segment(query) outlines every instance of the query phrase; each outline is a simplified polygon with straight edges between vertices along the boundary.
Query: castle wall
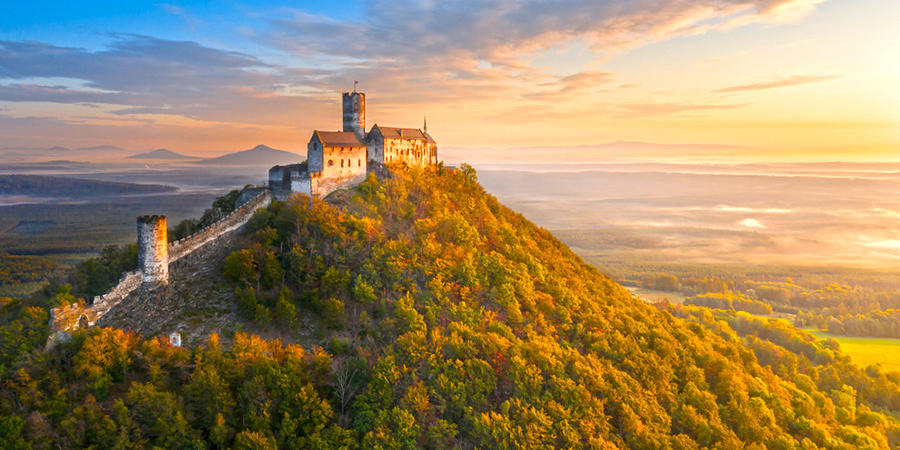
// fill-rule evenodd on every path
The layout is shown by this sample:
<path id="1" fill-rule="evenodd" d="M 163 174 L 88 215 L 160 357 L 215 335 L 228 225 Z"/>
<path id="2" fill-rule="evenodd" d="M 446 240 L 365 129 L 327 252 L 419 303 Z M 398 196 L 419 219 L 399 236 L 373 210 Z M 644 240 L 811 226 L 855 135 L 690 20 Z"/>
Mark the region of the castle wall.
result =
<path id="1" fill-rule="evenodd" d="M 310 183 L 311 194 L 318 197 L 324 197 L 335 190 L 348 188 L 365 180 L 367 173 L 366 147 L 325 147 L 323 151 L 324 168 L 320 171 L 310 171 L 311 178 Z"/>
<path id="2" fill-rule="evenodd" d="M 428 165 L 435 166 L 439 163 L 438 159 L 437 144 L 433 142 L 431 143 L 426 143 L 426 146 L 425 146 L 428 164 Z"/>
<path id="3" fill-rule="evenodd" d="M 164 246 L 168 256 L 168 263 L 165 268 L 168 275 L 169 266 L 180 259 L 185 258 L 203 248 L 206 244 L 243 227 L 256 211 L 267 206 L 271 203 L 273 196 L 271 191 L 266 190 L 241 206 L 225 218 L 188 237 Z M 91 326 L 134 291 L 140 287 L 144 278 L 140 269 L 122 275 L 118 284 L 104 295 L 94 297 L 93 304 L 82 313 L 86 321 L 86 325 Z M 51 334 L 48 340 L 48 346 L 52 346 L 65 339 L 64 335 L 70 329 L 61 329 L 57 320 L 51 319 Z M 53 316 L 63 316 L 72 308 L 67 306 L 53 309 Z"/>
<path id="4" fill-rule="evenodd" d="M 415 167 L 425 167 L 429 165 L 437 163 L 436 145 L 427 143 L 427 141 L 420 139 L 407 139 L 385 138 L 383 146 L 383 156 L 385 164 L 401 164 L 405 162 L 407 165 Z"/>
<path id="5" fill-rule="evenodd" d="M 151 285 L 164 285 L 168 283 L 168 265 L 169 261 L 167 241 L 167 225 L 166 216 L 141 216 L 137 218 L 138 261 L 142 276 L 142 282 Z"/>
<path id="6" fill-rule="evenodd" d="M 253 199 L 249 201 L 221 220 L 186 238 L 173 242 L 168 245 L 169 255 L 169 263 L 173 262 L 187 255 L 213 240 L 226 233 L 236 230 L 245 224 L 256 210 L 267 206 L 271 203 L 272 197 L 270 191 L 264 191 Z"/>
<path id="7" fill-rule="evenodd" d="M 366 172 L 345 177 L 329 177 L 323 176 L 321 172 L 316 172 L 311 174 L 310 186 L 311 186 L 311 195 L 321 198 L 326 196 L 332 192 L 342 189 L 346 189 L 357 185 L 366 179 Z"/>
<path id="8" fill-rule="evenodd" d="M 312 195 L 311 184 L 311 176 L 310 172 L 306 171 L 305 172 L 293 173 L 291 174 L 290 187 L 291 192 L 298 192 L 307 195 Z"/>
<path id="9" fill-rule="evenodd" d="M 90 308 L 94 313 L 92 318 L 88 323 L 89 326 L 93 326 L 95 321 L 107 313 L 111 308 L 119 303 L 132 292 L 141 286 L 141 280 L 142 278 L 140 269 L 123 274 L 118 284 L 112 288 L 109 292 L 101 296 L 95 296 L 92 304 Z"/>
<path id="10" fill-rule="evenodd" d="M 318 138 L 315 133 L 313 137 L 308 144 L 308 169 L 310 172 L 317 171 L 322 171 L 324 162 L 323 155 L 323 145 Z"/>
<path id="11" fill-rule="evenodd" d="M 367 136 L 367 161 L 373 161 L 379 163 L 385 163 L 384 155 L 384 138 L 377 127 L 374 127 L 373 131 Z"/>
<path id="12" fill-rule="evenodd" d="M 365 175 L 366 171 L 366 147 L 362 146 L 356 147 L 325 147 L 323 153 L 324 166 L 321 170 L 323 177 L 344 178 L 354 177 L 360 174 Z M 311 167 L 310 171 L 315 171 Z"/>
<path id="13" fill-rule="evenodd" d="M 283 188 L 283 175 L 284 167 L 276 165 L 269 170 L 268 177 L 268 185 L 269 189 L 275 190 L 279 190 Z"/>

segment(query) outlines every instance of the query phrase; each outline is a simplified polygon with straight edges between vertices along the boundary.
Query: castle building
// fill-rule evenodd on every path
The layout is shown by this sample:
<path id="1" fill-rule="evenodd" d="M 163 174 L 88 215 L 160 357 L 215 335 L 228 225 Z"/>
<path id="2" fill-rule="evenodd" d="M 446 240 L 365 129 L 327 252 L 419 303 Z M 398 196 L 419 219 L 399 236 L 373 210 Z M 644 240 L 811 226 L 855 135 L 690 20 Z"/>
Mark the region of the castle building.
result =
<path id="1" fill-rule="evenodd" d="M 438 164 L 437 144 L 427 132 L 427 124 L 424 130 L 416 129 L 373 126 L 370 132 L 366 132 L 365 94 L 359 92 L 343 93 L 343 131 L 314 131 L 307 147 L 307 163 L 271 167 L 269 174 L 269 188 L 274 191 L 277 197 L 285 197 L 293 191 L 322 198 L 335 190 L 350 188 L 365 180 L 368 172 L 375 164 L 406 165 L 412 167 L 425 167 Z"/>

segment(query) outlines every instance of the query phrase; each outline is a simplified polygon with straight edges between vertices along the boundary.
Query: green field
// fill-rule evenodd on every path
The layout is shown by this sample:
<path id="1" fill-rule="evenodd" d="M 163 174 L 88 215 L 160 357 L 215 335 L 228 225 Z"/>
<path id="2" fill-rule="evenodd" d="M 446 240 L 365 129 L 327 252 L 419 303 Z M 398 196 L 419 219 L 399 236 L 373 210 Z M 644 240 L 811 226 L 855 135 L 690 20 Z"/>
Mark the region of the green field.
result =
<path id="1" fill-rule="evenodd" d="M 812 329 L 805 329 L 805 331 L 821 339 L 834 338 L 840 345 L 842 353 L 850 356 L 853 362 L 860 367 L 864 368 L 870 365 L 879 364 L 885 372 L 895 371 L 900 373 L 900 339 L 884 338 L 851 337 L 835 335 Z"/>

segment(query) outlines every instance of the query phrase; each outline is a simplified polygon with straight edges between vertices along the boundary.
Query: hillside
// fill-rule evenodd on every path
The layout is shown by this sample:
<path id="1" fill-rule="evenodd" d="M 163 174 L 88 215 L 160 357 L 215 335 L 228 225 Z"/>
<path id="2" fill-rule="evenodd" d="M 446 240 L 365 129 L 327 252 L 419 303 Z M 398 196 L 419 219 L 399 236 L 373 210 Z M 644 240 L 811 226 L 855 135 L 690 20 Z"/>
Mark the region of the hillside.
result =
<path id="1" fill-rule="evenodd" d="M 198 164 L 211 165 L 275 165 L 297 163 L 304 159 L 302 156 L 286 151 L 273 149 L 264 145 L 258 145 L 252 149 L 228 154 L 214 158 L 205 159 L 197 162 Z"/>
<path id="2" fill-rule="evenodd" d="M 180 154 L 167 149 L 157 149 L 155 150 L 133 155 L 126 158 L 131 159 L 149 159 L 172 160 L 199 159 L 198 157 L 189 156 Z"/>
<path id="3" fill-rule="evenodd" d="M 9 443 L 21 438 L 41 449 L 64 441 L 67 448 L 111 447 L 127 442 L 164 448 L 524 448 L 738 449 L 893 448 L 900 442 L 900 376 L 852 366 L 834 342 L 819 342 L 778 321 L 685 306 L 661 310 L 642 303 L 580 259 L 552 235 L 505 207 L 482 189 L 471 166 L 455 170 L 392 172 L 322 201 L 299 197 L 257 213 L 248 226 L 253 241 L 224 259 L 223 272 L 232 281 L 243 322 L 210 337 L 201 348 L 177 349 L 108 327 L 82 334 L 51 352 L 22 356 L 22 349 L 38 346 L 46 332 L 46 309 L 16 301 L 3 308 L 5 330 L 0 330 L 0 363 L 6 366 L 0 388 L 0 428 Z M 289 344 L 244 333 L 254 330 L 278 330 Z M 318 334 L 313 343 L 296 339 L 312 319 Z M 58 304 L 72 301 L 64 288 L 51 301 Z"/>

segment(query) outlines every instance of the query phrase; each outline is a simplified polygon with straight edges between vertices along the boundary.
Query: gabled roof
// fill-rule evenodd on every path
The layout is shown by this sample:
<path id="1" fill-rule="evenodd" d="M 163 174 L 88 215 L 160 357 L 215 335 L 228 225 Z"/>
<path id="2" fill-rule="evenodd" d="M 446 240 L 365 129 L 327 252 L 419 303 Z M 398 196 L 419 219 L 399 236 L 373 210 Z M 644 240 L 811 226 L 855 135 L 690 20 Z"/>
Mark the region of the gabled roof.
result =
<path id="1" fill-rule="evenodd" d="M 431 136 L 419 129 L 388 127 L 383 127 L 376 124 L 373 128 L 378 128 L 385 139 L 408 139 L 425 140 L 430 143 L 435 143 Z"/>
<path id="2" fill-rule="evenodd" d="M 359 140 L 354 132 L 338 132 L 320 131 L 316 130 L 313 134 L 314 139 L 317 135 L 319 141 L 326 147 L 366 147 L 365 143 Z"/>

